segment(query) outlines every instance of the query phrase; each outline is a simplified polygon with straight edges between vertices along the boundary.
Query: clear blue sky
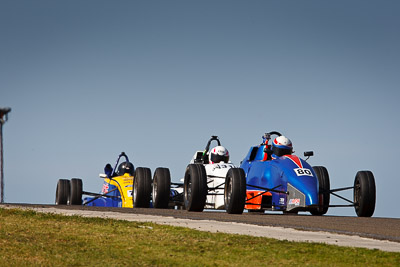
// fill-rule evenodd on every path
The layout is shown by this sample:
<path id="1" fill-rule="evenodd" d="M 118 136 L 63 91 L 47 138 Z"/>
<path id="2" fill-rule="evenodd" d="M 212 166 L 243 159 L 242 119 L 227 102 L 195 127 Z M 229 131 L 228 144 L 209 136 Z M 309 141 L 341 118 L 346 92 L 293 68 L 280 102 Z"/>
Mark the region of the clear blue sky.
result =
<path id="1" fill-rule="evenodd" d="M 98 177 L 106 163 L 114 163 L 118 154 L 124 150 L 136 167 L 169 167 L 174 181 L 182 178 L 186 167 L 195 151 L 204 149 L 210 135 L 218 135 L 230 152 L 232 161 L 238 165 L 252 145 L 260 144 L 263 133 L 273 130 L 280 131 L 292 140 L 297 154 L 302 155 L 304 151 L 313 150 L 316 154 L 308 161 L 313 165 L 324 165 L 330 173 L 332 187 L 352 186 L 357 170 L 373 170 L 377 186 L 377 204 L 374 216 L 400 218 L 400 210 L 396 199 L 400 185 L 397 161 L 399 151 L 400 113 L 400 1 L 177 1 L 36 1 L 0 0 L 0 107 L 12 107 L 9 120 L 4 126 L 5 202 L 54 203 L 56 183 L 59 178 L 81 177 L 84 183 L 84 190 L 98 192 L 103 181 Z M 327 214 L 355 216 L 353 208 L 339 209 L 331 208 Z"/>

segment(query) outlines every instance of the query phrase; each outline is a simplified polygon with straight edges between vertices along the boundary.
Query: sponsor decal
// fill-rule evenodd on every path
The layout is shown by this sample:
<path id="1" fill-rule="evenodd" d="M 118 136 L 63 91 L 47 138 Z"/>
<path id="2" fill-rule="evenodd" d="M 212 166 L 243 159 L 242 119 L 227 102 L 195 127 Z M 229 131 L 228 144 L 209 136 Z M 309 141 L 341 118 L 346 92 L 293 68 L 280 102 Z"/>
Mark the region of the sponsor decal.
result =
<path id="1" fill-rule="evenodd" d="M 103 194 L 107 193 L 109 189 L 109 184 L 103 184 L 102 191 Z"/>
<path id="2" fill-rule="evenodd" d="M 282 205 L 284 205 L 285 201 L 285 198 L 280 198 L 279 200 L 279 204 Z"/>
<path id="3" fill-rule="evenodd" d="M 297 168 L 292 170 L 296 171 L 295 172 L 297 176 L 311 176 L 311 177 L 313 176 L 311 170 L 306 168 Z"/>
<path id="4" fill-rule="evenodd" d="M 300 199 L 298 198 L 294 198 L 296 199 L 289 199 L 289 203 L 287 204 L 292 205 L 299 206 L 300 204 Z"/>
<path id="5" fill-rule="evenodd" d="M 130 185 L 126 185 L 125 188 L 133 187 L 133 184 L 128 184 Z"/>

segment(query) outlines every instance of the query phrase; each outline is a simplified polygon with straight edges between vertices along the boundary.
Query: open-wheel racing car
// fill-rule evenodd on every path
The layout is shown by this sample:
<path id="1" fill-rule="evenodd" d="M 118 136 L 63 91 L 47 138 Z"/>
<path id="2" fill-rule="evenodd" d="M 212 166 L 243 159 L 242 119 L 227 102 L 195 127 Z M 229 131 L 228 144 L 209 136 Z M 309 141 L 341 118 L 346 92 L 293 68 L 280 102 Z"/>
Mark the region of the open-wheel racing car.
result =
<path id="1" fill-rule="evenodd" d="M 184 183 L 172 183 L 168 184 L 163 182 L 163 188 L 162 190 L 156 185 L 161 183 L 162 179 L 158 178 L 153 180 L 153 203 L 158 200 L 158 195 L 154 192 L 159 191 L 164 197 L 160 203 L 168 203 L 170 207 L 173 206 L 180 206 L 189 211 L 196 211 L 200 212 L 205 209 L 224 209 L 229 213 L 237 214 L 243 212 L 246 192 L 246 184 L 245 175 L 242 169 L 235 167 L 229 160 L 229 153 L 227 149 L 221 146 L 220 139 L 216 136 L 212 136 L 207 143 L 205 150 L 201 151 L 196 151 L 185 171 Z M 210 146 L 213 140 L 218 145 L 210 150 Z M 169 206 L 165 204 L 164 208 Z M 160 207 L 155 205 L 153 207 Z"/>
<path id="2" fill-rule="evenodd" d="M 55 205 L 79 205 L 94 206 L 117 207 L 124 207 L 128 208 L 137 207 L 148 208 L 151 204 L 151 186 L 152 182 L 151 177 L 151 171 L 149 168 L 139 167 L 135 169 L 133 164 L 129 160 L 126 154 L 123 151 L 118 157 L 114 168 L 108 163 L 104 169 L 105 174 L 99 174 L 104 181 L 101 193 L 94 193 L 83 191 L 83 185 L 82 180 L 78 178 L 66 179 L 59 179 L 57 183 Z M 158 177 L 164 180 L 170 180 L 170 173 L 168 168 L 157 168 L 153 177 Z M 89 196 L 82 199 L 83 194 Z M 125 159 L 119 164 L 121 158 Z"/>
<path id="3" fill-rule="evenodd" d="M 361 171 L 357 172 L 354 183 L 354 186 L 335 189 L 330 189 L 330 181 L 327 169 L 322 166 L 317 166 L 311 167 L 306 161 L 292 154 L 293 153 L 291 141 L 278 132 L 275 131 L 264 134 L 261 145 L 251 147 L 247 155 L 241 163 L 240 168 L 245 171 L 247 187 L 245 207 L 249 212 L 270 210 L 275 211 L 282 211 L 285 213 L 296 213 L 300 211 L 307 211 L 314 215 L 322 215 L 326 213 L 329 207 L 354 207 L 357 215 L 360 217 L 369 217 L 373 215 L 375 207 L 376 192 L 374 176 L 371 171 Z M 336 192 L 353 189 L 353 193 L 354 197 L 353 201 L 336 194 Z M 344 205 L 330 205 L 330 196 L 331 194 L 349 203 Z M 313 156 L 313 151 L 303 153 L 305 157 Z M 279 136 L 273 140 L 272 144 L 268 144 L 273 134 Z"/>

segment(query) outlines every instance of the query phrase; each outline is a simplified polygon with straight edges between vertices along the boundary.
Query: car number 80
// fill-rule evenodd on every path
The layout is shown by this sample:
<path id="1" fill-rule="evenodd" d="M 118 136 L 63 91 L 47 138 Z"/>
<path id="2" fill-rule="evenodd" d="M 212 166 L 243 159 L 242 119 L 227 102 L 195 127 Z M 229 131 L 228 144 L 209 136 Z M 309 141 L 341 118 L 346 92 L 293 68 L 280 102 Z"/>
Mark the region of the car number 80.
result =
<path id="1" fill-rule="evenodd" d="M 295 171 L 295 172 L 297 176 L 313 176 L 313 175 L 310 169 L 304 168 L 298 168 L 293 170 Z"/>

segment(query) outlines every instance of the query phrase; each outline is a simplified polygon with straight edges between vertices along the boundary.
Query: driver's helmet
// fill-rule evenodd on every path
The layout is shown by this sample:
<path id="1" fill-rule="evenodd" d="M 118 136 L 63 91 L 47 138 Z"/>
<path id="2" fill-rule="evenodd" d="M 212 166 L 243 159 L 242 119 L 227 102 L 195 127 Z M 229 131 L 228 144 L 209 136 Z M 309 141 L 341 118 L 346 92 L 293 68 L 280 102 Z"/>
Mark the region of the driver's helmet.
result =
<path id="1" fill-rule="evenodd" d="M 134 165 L 130 162 L 123 162 L 118 166 L 117 175 L 121 176 L 125 174 L 125 173 L 129 173 L 132 177 L 134 173 Z"/>
<path id="2" fill-rule="evenodd" d="M 274 139 L 272 143 L 272 148 L 273 154 L 274 154 L 279 157 L 292 154 L 293 152 L 292 142 L 287 137 L 283 136 L 279 136 Z"/>
<path id="3" fill-rule="evenodd" d="M 229 161 L 229 153 L 227 149 L 225 147 L 221 146 L 217 146 L 213 148 L 212 148 L 209 154 L 209 162 L 210 164 L 222 162 L 228 163 Z"/>

